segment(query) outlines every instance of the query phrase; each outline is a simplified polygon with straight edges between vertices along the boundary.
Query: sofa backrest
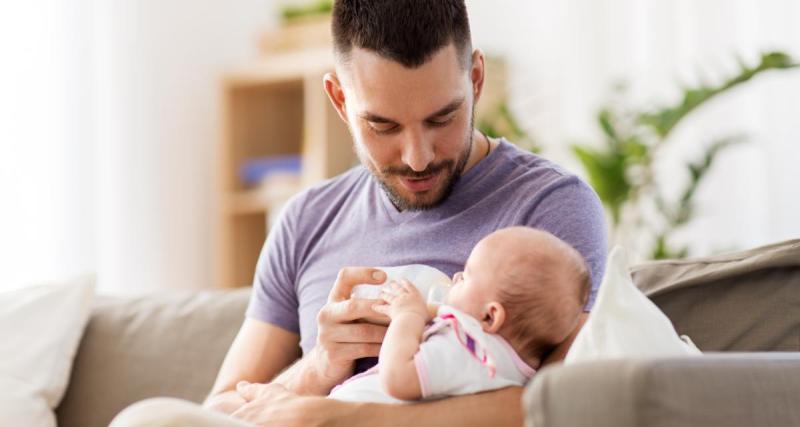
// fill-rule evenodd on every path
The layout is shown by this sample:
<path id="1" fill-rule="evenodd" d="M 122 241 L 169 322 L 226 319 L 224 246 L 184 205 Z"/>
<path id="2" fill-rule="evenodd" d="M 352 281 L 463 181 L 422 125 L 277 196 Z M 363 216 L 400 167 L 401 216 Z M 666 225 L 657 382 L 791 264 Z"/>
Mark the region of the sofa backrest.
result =
<path id="1" fill-rule="evenodd" d="M 117 413 L 130 404 L 149 397 L 170 396 L 201 402 L 209 391 L 225 355 L 243 320 L 250 290 L 156 295 L 139 298 L 99 298 L 83 337 L 75 361 L 68 389 L 56 412 L 59 427 L 105 427 Z M 650 262 L 632 268 L 634 281 L 671 319 L 679 333 L 689 335 L 703 351 L 800 351 L 800 239 L 748 251 L 691 260 Z"/>
<path id="2" fill-rule="evenodd" d="M 135 298 L 98 298 L 75 359 L 68 389 L 56 412 L 59 427 L 105 427 L 117 413 L 130 404 L 149 397 L 168 396 L 201 402 L 209 392 L 223 359 L 243 320 L 250 289 L 243 289 L 231 292 L 174 293 Z"/>
<path id="3" fill-rule="evenodd" d="M 792 240 L 751 250 L 709 257 L 675 261 L 650 262 L 632 268 L 632 276 L 637 286 L 665 312 L 679 333 L 688 335 L 702 351 L 800 351 L 800 240 Z"/>

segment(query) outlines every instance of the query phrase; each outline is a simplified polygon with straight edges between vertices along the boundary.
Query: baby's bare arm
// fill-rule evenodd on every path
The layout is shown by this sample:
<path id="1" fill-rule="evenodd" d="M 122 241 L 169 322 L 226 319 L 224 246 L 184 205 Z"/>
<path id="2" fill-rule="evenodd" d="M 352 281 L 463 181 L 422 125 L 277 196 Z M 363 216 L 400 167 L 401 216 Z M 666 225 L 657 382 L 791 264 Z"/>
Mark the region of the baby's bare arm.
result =
<path id="1" fill-rule="evenodd" d="M 379 305 L 372 308 L 389 316 L 391 320 L 380 351 L 379 360 L 379 376 L 381 383 L 388 394 L 398 399 L 405 400 L 416 400 L 422 398 L 422 393 L 414 358 L 419 349 L 424 329 L 429 317 L 426 303 L 417 289 L 409 283 L 404 281 L 401 285 L 392 284 L 393 293 L 381 295 L 386 305 Z"/>
<path id="2" fill-rule="evenodd" d="M 382 384 L 389 395 L 402 400 L 416 400 L 421 398 L 421 390 L 414 358 L 419 349 L 422 334 L 427 320 L 415 313 L 406 312 L 398 315 L 393 319 L 389 327 L 380 352 L 380 359 L 379 376 Z"/>

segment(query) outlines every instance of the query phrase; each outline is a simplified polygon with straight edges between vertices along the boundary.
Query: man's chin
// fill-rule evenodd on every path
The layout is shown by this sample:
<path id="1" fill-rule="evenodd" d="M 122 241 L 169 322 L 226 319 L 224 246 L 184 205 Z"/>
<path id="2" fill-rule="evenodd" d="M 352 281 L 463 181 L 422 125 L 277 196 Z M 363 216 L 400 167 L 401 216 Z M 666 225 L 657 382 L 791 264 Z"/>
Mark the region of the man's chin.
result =
<path id="1" fill-rule="evenodd" d="M 433 208 L 439 205 L 442 201 L 442 196 L 435 194 L 413 194 L 415 195 L 408 196 L 404 198 L 405 205 L 407 210 L 424 210 Z"/>
<path id="2" fill-rule="evenodd" d="M 425 210 L 435 208 L 445 201 L 452 191 L 465 162 L 461 160 L 454 170 L 453 166 L 440 168 L 436 174 L 433 183 L 429 188 L 424 182 L 404 183 L 404 175 L 379 175 L 373 168 L 373 174 L 396 208 L 402 211 L 408 210 L 413 211 Z"/>
<path id="3" fill-rule="evenodd" d="M 414 192 L 392 186 L 387 188 L 389 196 L 395 206 L 401 210 L 411 210 L 409 211 L 425 210 L 434 208 L 443 202 L 447 195 L 446 188 L 446 182 L 444 185 L 420 192 Z"/>

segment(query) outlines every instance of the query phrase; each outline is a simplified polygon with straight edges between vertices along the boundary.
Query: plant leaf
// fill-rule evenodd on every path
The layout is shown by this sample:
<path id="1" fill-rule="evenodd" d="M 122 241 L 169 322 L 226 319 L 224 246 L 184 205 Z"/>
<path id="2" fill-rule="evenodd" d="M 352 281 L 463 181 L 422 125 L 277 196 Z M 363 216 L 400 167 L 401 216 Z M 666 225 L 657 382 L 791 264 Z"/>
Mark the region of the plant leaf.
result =
<path id="1" fill-rule="evenodd" d="M 665 138 L 686 115 L 715 96 L 751 79 L 760 73 L 776 69 L 784 69 L 798 67 L 800 64 L 794 63 L 790 56 L 781 52 L 768 52 L 762 54 L 760 62 L 754 67 L 742 66 L 740 73 L 715 87 L 702 86 L 685 90 L 683 98 L 679 105 L 664 108 L 651 112 L 639 114 L 638 121 L 642 124 L 651 127 L 660 137 Z"/>
<path id="2" fill-rule="evenodd" d="M 587 173 L 590 184 L 595 190 L 601 200 L 611 212 L 614 224 L 619 224 L 621 207 L 628 198 L 631 190 L 631 184 L 627 177 L 626 156 L 612 150 L 602 151 L 583 146 L 573 145 L 572 150 L 583 166 Z"/>

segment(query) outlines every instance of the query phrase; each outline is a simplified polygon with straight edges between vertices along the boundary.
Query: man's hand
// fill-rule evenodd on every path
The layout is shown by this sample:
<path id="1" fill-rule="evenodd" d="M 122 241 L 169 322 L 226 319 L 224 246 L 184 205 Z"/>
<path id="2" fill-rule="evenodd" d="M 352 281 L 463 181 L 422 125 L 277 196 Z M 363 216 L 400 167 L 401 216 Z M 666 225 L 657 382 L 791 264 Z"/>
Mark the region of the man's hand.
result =
<path id="1" fill-rule="evenodd" d="M 204 402 L 203 407 L 206 409 L 230 415 L 246 404 L 247 402 L 237 391 L 229 391 L 222 393 L 210 397 Z"/>
<path id="2" fill-rule="evenodd" d="M 402 280 L 399 284 L 395 282 L 390 282 L 391 291 L 384 290 L 381 294 L 382 299 L 386 303 L 373 306 L 373 310 L 384 314 L 393 319 L 405 314 L 418 315 L 426 322 L 431 320 L 430 314 L 427 308 L 427 303 L 417 288 L 407 280 Z"/>
<path id="3" fill-rule="evenodd" d="M 290 390 L 300 394 L 327 395 L 333 387 L 352 375 L 355 359 L 378 356 L 386 331 L 386 327 L 362 322 L 358 319 L 382 316 L 371 308 L 380 300 L 360 299 L 350 299 L 353 286 L 360 284 L 382 284 L 387 276 L 383 271 L 374 268 L 352 267 L 342 269 L 329 295 L 327 304 L 322 308 L 317 317 L 318 327 L 317 345 L 303 359 L 295 369 L 291 369 L 276 380 Z"/>

